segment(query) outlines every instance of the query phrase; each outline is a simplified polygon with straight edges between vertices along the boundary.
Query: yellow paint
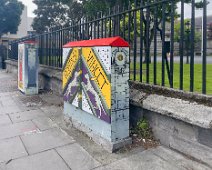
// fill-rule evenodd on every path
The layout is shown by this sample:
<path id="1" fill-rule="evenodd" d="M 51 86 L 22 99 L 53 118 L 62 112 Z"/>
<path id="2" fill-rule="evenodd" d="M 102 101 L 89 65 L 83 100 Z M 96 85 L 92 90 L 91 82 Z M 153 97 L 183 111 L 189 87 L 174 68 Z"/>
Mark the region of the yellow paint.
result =
<path id="1" fill-rule="evenodd" d="M 19 89 L 23 89 L 23 83 L 21 82 L 18 83 Z"/>
<path id="2" fill-rule="evenodd" d="M 64 89 L 69 79 L 72 77 L 74 69 L 75 69 L 77 64 L 80 57 L 79 53 L 79 49 L 77 48 L 73 48 L 72 52 L 69 57 L 66 63 L 64 64 L 66 64 L 62 74 L 63 80 L 63 89 Z"/>
<path id="3" fill-rule="evenodd" d="M 78 75 L 81 75 L 82 74 L 82 70 L 79 70 L 78 73 Z"/>
<path id="4" fill-rule="evenodd" d="M 81 100 L 82 99 L 82 95 L 80 94 L 78 94 L 78 99 Z"/>
<path id="5" fill-rule="evenodd" d="M 103 97 L 104 98 L 109 109 L 111 109 L 111 84 L 107 77 L 107 76 L 101 65 L 101 64 L 98 60 L 94 53 L 93 54 L 92 48 L 90 48 L 84 47 L 86 48 L 82 48 L 82 55 L 84 58 L 90 71 L 92 75 L 92 76 L 91 80 L 95 81 L 99 88 Z"/>

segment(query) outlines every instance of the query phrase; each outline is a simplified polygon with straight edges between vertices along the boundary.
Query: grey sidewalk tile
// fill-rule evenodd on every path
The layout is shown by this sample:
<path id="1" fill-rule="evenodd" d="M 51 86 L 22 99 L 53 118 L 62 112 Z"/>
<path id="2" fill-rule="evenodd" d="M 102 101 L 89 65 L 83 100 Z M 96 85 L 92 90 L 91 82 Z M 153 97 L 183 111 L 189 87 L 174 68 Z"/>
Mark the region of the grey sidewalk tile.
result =
<path id="1" fill-rule="evenodd" d="M 16 102 L 14 101 L 12 97 L 6 97 L 6 96 L 2 98 L 4 100 L 1 101 L 3 106 L 3 107 L 16 106 L 17 106 Z"/>
<path id="2" fill-rule="evenodd" d="M 0 139 L 4 139 L 13 137 L 21 135 L 27 134 L 29 133 L 37 130 L 37 127 L 30 121 L 24 121 L 26 122 L 17 123 L 9 125 L 2 126 L 0 129 Z"/>
<path id="3" fill-rule="evenodd" d="M 193 161 L 189 159 L 184 157 L 180 154 L 167 148 L 162 147 L 164 146 L 158 146 L 160 147 L 150 149 L 136 154 L 131 156 L 112 163 L 102 167 L 96 168 L 95 170 L 147 170 L 196 170 L 210 170 L 209 168 L 202 164 Z"/>
<path id="4" fill-rule="evenodd" d="M 73 144 L 62 147 L 56 149 L 57 151 L 66 162 L 72 170 L 90 170 L 101 165 L 100 163 L 93 158 L 92 157 L 87 151 L 82 148 L 79 144 L 75 143 L 76 144 Z"/>
<path id="5" fill-rule="evenodd" d="M 14 113 L 10 114 L 9 115 L 12 121 L 18 123 L 16 122 L 21 122 L 23 121 L 35 119 L 40 117 L 44 117 L 45 116 L 43 112 L 40 110 L 29 110 L 31 111 L 26 111 L 18 113 Z"/>
<path id="6" fill-rule="evenodd" d="M 59 126 L 50 119 L 51 118 L 46 117 L 42 117 L 40 118 L 39 118 L 32 120 L 37 127 L 41 130 L 43 131 L 46 130 L 57 127 Z"/>
<path id="7" fill-rule="evenodd" d="M 180 154 L 170 149 L 163 146 L 161 146 L 153 150 L 153 153 L 157 156 L 173 165 L 180 167 L 184 167 L 186 169 L 191 169 L 193 170 L 198 169 L 203 170 L 201 169 L 207 170 L 207 169 L 209 170 L 209 168 L 202 164 L 195 161 L 191 160 Z"/>
<path id="8" fill-rule="evenodd" d="M 28 155 L 19 137 L 14 137 L 16 138 L 5 139 L 0 141 L 0 162 L 6 162 L 12 159 L 14 159 L 22 157 Z"/>
<path id="9" fill-rule="evenodd" d="M 17 113 L 23 111 L 20 109 L 21 108 L 15 105 L 12 106 L 10 106 L 2 107 L 0 111 L 0 115 L 3 114 L 13 113 Z"/>
<path id="10" fill-rule="evenodd" d="M 54 106 L 47 106 L 41 107 L 41 110 L 49 117 L 54 117 L 61 116 L 63 113 L 63 111 L 61 107 L 56 106 L 52 105 Z"/>
<path id="11" fill-rule="evenodd" d="M 125 158 L 102 167 L 97 168 L 94 170 L 186 170 L 184 169 L 180 169 L 176 167 L 172 166 L 167 162 L 161 159 L 155 155 L 150 151 L 147 150 L 147 151 L 142 152 L 134 155 L 130 157 Z"/>
<path id="12" fill-rule="evenodd" d="M 12 161 L 6 165 L 2 165 L 2 170 L 70 170 L 58 154 L 53 150 L 49 150 L 49 151 L 44 152 L 26 157 L 25 157 L 18 159 Z"/>
<path id="13" fill-rule="evenodd" d="M 75 142 L 72 137 L 71 137 L 64 132 L 63 132 L 59 129 L 56 128 L 48 130 L 42 132 L 30 135 L 22 136 L 21 136 L 23 143 L 24 143 L 29 154 L 32 154 L 40 152 L 51 149 L 57 147 L 62 146 Z"/>
<path id="14" fill-rule="evenodd" d="M 8 115 L 0 115 L 0 126 L 11 124 L 12 124 L 12 123 Z"/>

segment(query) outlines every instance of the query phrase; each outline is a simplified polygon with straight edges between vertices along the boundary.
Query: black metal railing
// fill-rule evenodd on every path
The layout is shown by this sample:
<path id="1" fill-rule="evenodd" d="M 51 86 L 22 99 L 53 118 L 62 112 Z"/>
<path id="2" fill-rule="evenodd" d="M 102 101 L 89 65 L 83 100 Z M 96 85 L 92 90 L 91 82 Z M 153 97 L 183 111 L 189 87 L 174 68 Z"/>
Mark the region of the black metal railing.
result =
<path id="1" fill-rule="evenodd" d="M 84 17 L 77 23 L 72 23 L 70 27 L 51 28 L 48 32 L 38 35 L 27 37 L 11 42 L 11 58 L 17 59 L 18 47 L 18 43 L 30 39 L 35 39 L 39 44 L 39 52 L 40 64 L 62 68 L 62 47 L 66 42 L 81 40 L 107 37 L 120 36 L 130 43 L 131 47 L 130 54 L 130 79 L 136 81 L 157 85 L 168 86 L 171 88 L 179 88 L 180 90 L 195 91 L 212 94 L 212 89 L 207 92 L 207 87 L 212 86 L 212 84 L 207 84 L 207 67 L 212 66 L 208 65 L 207 60 L 207 1 L 203 0 L 201 8 L 203 19 L 201 32 L 196 30 L 195 17 L 196 5 L 195 0 L 189 1 L 190 9 L 185 9 L 191 11 L 188 17 L 184 15 L 186 0 L 146 0 L 136 1 L 127 8 L 115 7 L 106 13 L 108 14 L 98 13 L 96 18 L 89 17 L 89 18 Z M 176 14 L 177 3 L 181 4 L 180 15 Z M 197 58 L 201 58 L 201 63 L 196 63 Z M 201 54 L 201 57 L 196 56 L 196 53 Z M 185 63 L 186 56 L 189 63 Z M 197 72 L 202 75 L 196 76 Z M 200 76 L 202 80 L 197 80 Z M 196 69 L 202 69 L 198 72 Z M 202 46 L 201 48 L 195 48 Z"/>

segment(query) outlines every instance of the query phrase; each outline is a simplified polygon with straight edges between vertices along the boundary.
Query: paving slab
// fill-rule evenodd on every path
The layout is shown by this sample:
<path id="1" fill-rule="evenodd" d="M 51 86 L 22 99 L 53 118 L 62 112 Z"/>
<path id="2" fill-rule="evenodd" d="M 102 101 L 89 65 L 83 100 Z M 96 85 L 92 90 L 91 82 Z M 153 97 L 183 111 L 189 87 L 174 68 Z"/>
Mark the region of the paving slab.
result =
<path id="1" fill-rule="evenodd" d="M 9 114 L 10 117 L 12 121 L 13 122 L 15 123 L 24 121 L 29 120 L 35 119 L 38 118 L 43 117 L 46 115 L 39 109 L 35 110 L 26 111 L 18 113 L 13 113 Z"/>
<path id="2" fill-rule="evenodd" d="M 2 107 L 0 111 L 0 115 L 3 114 L 15 113 L 23 111 L 20 109 L 21 108 L 15 105 L 12 106 L 6 106 Z"/>
<path id="3" fill-rule="evenodd" d="M 47 131 L 42 131 L 39 133 L 33 134 L 31 135 L 21 136 L 23 142 L 29 154 L 32 154 L 40 152 L 51 149 L 53 148 L 62 146 L 75 142 L 72 137 L 71 137 L 64 132 L 64 133 L 59 129 L 57 128 L 53 128 L 55 129 L 45 130 Z"/>
<path id="4" fill-rule="evenodd" d="M 59 126 L 50 119 L 51 118 L 45 117 L 40 117 L 42 118 L 37 118 L 32 120 L 35 125 L 41 130 L 43 131 L 46 130 L 57 127 Z"/>
<path id="5" fill-rule="evenodd" d="M 16 105 L 14 106 L 18 105 L 16 103 L 11 96 L 6 96 L 2 99 L 4 100 L 1 100 L 3 107 L 12 106 Z"/>
<path id="6" fill-rule="evenodd" d="M 44 152 L 26 157 L 25 157 L 18 159 L 12 161 L 6 165 L 7 164 L 1 165 L 0 166 L 1 170 L 70 170 L 59 155 L 54 150 L 51 150 Z"/>
<path id="7" fill-rule="evenodd" d="M 49 117 L 54 117 L 61 116 L 63 113 L 63 111 L 62 107 L 60 107 L 52 105 L 53 106 L 47 106 L 41 107 L 41 110 Z"/>
<path id="8" fill-rule="evenodd" d="M 14 137 L 16 138 L 5 139 L 0 141 L 0 162 L 6 162 L 12 159 L 20 158 L 21 157 L 26 156 L 28 155 L 19 137 Z"/>
<path id="9" fill-rule="evenodd" d="M 166 147 L 162 146 L 161 146 L 157 148 L 153 150 L 152 150 L 155 155 L 168 162 L 173 165 L 180 167 L 182 167 L 187 170 L 187 169 L 196 170 L 208 170 L 212 168 L 207 167 L 204 165 L 195 161 L 191 160 L 180 154 Z"/>
<path id="10" fill-rule="evenodd" d="M 75 143 L 73 144 L 62 147 L 56 149 L 57 151 L 66 162 L 72 170 L 90 170 L 101 165 L 101 164 L 89 155 L 90 154 L 79 145 L 80 144 Z"/>
<path id="11" fill-rule="evenodd" d="M 169 149 L 168 153 L 165 148 L 161 145 L 160 147 L 147 150 L 136 154 L 131 156 L 112 163 L 108 165 L 94 169 L 97 170 L 130 170 L 128 169 L 137 170 L 210 170 L 210 168 L 204 165 L 199 163 L 195 163 L 195 162 L 189 159 L 184 157 L 178 153 L 175 152 Z M 163 156 L 160 155 L 162 154 Z"/>
<path id="12" fill-rule="evenodd" d="M 1 126 L 9 124 L 13 124 L 12 123 L 8 115 L 0 115 L 0 126 Z"/>
<path id="13" fill-rule="evenodd" d="M 170 164 L 163 160 L 159 158 L 150 152 L 146 151 L 143 152 L 120 160 L 112 163 L 108 165 L 94 169 L 97 170 L 180 170 L 176 167 L 174 167 Z"/>
<path id="14" fill-rule="evenodd" d="M 36 131 L 39 129 L 30 121 L 24 121 L 26 122 L 22 122 L 9 125 L 2 126 L 0 129 L 0 140 L 3 139 L 15 137 L 21 135 L 28 134 L 32 132 Z"/>

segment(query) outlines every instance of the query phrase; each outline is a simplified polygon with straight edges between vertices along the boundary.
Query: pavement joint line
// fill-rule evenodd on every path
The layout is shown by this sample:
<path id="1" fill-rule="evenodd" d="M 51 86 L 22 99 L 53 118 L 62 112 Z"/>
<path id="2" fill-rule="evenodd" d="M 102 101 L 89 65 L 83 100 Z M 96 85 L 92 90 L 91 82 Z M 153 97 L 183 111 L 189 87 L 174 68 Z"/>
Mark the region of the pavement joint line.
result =
<path id="1" fill-rule="evenodd" d="M 29 120 L 31 121 L 33 125 L 35 125 L 36 128 L 40 130 L 38 131 L 42 131 L 36 124 L 33 120 L 34 119 Z"/>
<path id="2" fill-rule="evenodd" d="M 14 124 L 14 123 L 11 118 L 9 113 L 5 114 L 8 115 L 9 118 L 12 124 Z"/>
<path id="3" fill-rule="evenodd" d="M 93 170 L 103 167 L 107 166 L 100 163 L 100 165 L 89 170 Z M 111 163 L 107 164 L 108 165 Z"/>
<path id="4" fill-rule="evenodd" d="M 69 166 L 65 160 L 63 158 L 57 151 L 55 147 L 53 150 L 55 150 L 55 151 L 58 155 L 63 161 L 70 170 L 72 170 L 70 166 L 69 168 Z"/>
<path id="5" fill-rule="evenodd" d="M 24 148 L 26 151 L 29 157 L 29 153 L 20 135 L 19 137 L 20 139 L 24 147 Z"/>
<path id="6" fill-rule="evenodd" d="M 210 168 L 211 170 L 212 168 L 212 166 L 211 166 L 204 162 L 194 157 L 187 155 L 182 152 L 180 152 L 180 151 L 170 147 L 171 148 L 167 148 L 179 154 L 184 157 L 184 158 L 198 163 L 206 166 Z M 164 146 L 162 146 L 166 148 L 168 147 Z"/>
<path id="7" fill-rule="evenodd" d="M 63 147 L 64 147 L 75 144 L 76 142 L 75 140 L 73 143 L 69 143 L 64 145 L 55 147 L 54 149 L 59 149 Z M 80 146 L 81 146 L 81 145 L 80 144 Z"/>
<path id="8" fill-rule="evenodd" d="M 31 120 L 34 125 L 42 132 L 47 131 L 45 130 L 50 130 L 54 128 L 58 128 L 58 124 L 57 126 L 52 126 L 46 129 L 42 130 L 40 129 L 34 121 L 35 120 L 37 119 L 33 119 Z M 47 118 L 51 119 L 48 117 L 47 117 Z M 56 123 L 55 122 L 55 124 L 56 124 Z"/>
<path id="9" fill-rule="evenodd" d="M 35 155 L 36 155 L 49 151 L 54 150 L 54 148 L 50 148 L 52 149 L 48 149 L 44 151 L 42 151 L 35 153 L 23 156 L 21 156 L 18 158 L 11 159 L 11 161 L 10 162 L 20 159 L 29 157 Z M 0 162 L 0 164 L 5 164 L 5 166 L 8 161 L 2 161 L 4 162 Z M 0 170 L 1 170 L 1 169 L 0 168 Z"/>

